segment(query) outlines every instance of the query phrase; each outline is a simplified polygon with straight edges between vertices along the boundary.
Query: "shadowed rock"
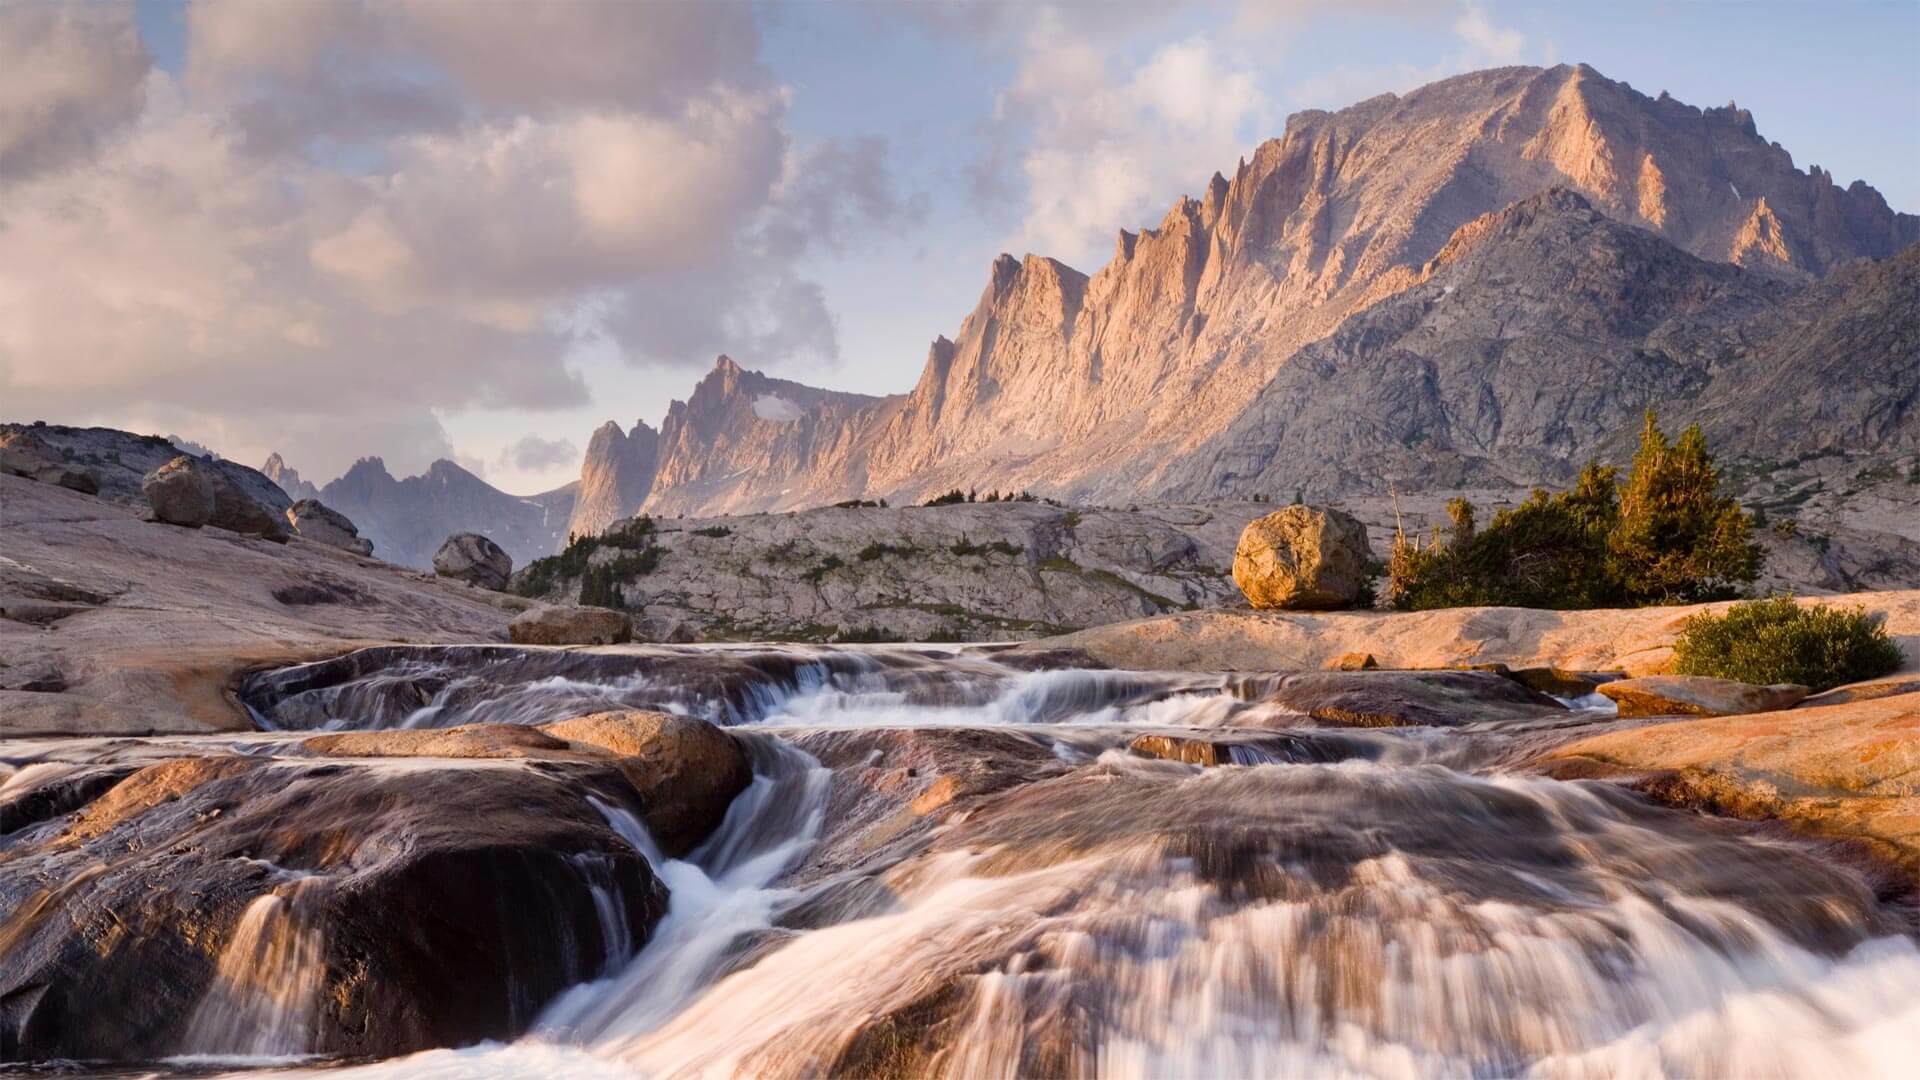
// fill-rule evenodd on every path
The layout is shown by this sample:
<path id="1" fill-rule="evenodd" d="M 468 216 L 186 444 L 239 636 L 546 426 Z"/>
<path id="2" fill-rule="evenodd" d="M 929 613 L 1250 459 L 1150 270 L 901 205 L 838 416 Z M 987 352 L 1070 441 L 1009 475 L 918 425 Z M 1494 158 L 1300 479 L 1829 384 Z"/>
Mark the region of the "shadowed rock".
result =
<path id="1" fill-rule="evenodd" d="M 494 591 L 504 590 L 511 574 L 512 564 L 510 557 L 493 541 L 477 533 L 463 532 L 450 535 L 433 556 L 433 568 L 437 576 L 459 580 Z"/>
<path id="2" fill-rule="evenodd" d="M 534 608 L 515 616 L 508 624 L 509 639 L 516 644 L 541 645 L 599 645 L 625 643 L 633 638 L 632 619 L 624 612 L 594 606 L 553 605 Z"/>
<path id="3" fill-rule="evenodd" d="M 1763 712 L 1791 708 L 1810 694 L 1808 687 L 1791 684 L 1760 686 L 1729 680 L 1698 676 L 1647 676 L 1609 682 L 1598 686 L 1598 692 L 1614 701 L 1623 717 L 1643 717 L 1681 715 L 1714 716 Z"/>

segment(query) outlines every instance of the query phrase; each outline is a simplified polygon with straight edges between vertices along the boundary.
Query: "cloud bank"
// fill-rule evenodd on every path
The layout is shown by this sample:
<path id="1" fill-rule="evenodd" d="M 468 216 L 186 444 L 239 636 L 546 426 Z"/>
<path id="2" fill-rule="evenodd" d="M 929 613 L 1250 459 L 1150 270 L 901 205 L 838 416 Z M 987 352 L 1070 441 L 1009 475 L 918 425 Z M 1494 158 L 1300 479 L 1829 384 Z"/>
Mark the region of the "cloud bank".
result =
<path id="1" fill-rule="evenodd" d="M 886 174 L 884 143 L 797 140 L 788 129 L 788 94 L 762 66 L 752 8 L 737 4 L 397 3 L 270 4 L 199 0 L 186 11 L 186 62 L 173 72 L 156 66 L 126 5 L 0 4 L 0 243 L 0 395 L 7 418 L 110 422 L 147 430 L 179 430 L 244 460 L 281 448 L 307 472 L 330 476 L 362 454 L 379 454 L 403 472 L 452 453 L 439 416 L 467 409 L 555 410 L 585 404 L 588 388 L 570 359 L 585 342 L 611 343 L 630 363 L 698 366 L 729 349 L 768 362 L 837 354 L 834 320 L 799 265 L 806 256 L 916 211 Z"/>

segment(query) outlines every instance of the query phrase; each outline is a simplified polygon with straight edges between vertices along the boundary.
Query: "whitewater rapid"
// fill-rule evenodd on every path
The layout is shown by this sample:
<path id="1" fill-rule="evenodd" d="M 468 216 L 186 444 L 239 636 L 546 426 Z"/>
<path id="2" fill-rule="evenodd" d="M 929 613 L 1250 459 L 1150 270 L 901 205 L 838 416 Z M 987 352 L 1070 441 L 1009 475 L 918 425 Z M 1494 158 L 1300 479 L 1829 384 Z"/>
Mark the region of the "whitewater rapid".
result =
<path id="1" fill-rule="evenodd" d="M 1514 766 L 1534 744 L 1609 718 L 1576 712 L 1552 726 L 1297 733 L 1313 753 L 1261 741 L 1295 722 L 1216 675 L 1017 670 L 987 657 L 904 650 L 790 650 L 723 657 L 686 650 L 562 672 L 418 659 L 403 679 L 392 670 L 256 705 L 268 726 L 339 727 L 371 715 L 379 725 L 549 719 L 584 702 L 660 708 L 726 721 L 749 745 L 756 775 L 713 836 L 684 860 L 666 859 L 631 814 L 595 804 L 670 888 L 669 912 L 643 946 L 551 1003 L 524 1038 L 315 1073 L 330 1076 L 781 1076 L 870 1075 L 1197 1077 L 1277 1076 L 1870 1077 L 1911 1075 L 1920 1038 L 1920 952 L 1906 916 L 1884 908 L 1865 883 L 1801 845 L 1748 827 L 1654 807 L 1611 784 L 1553 781 Z M 893 788 L 920 779 L 882 760 L 901 745 L 957 767 L 1011 762 L 978 788 L 989 795 L 946 817 L 906 807 Z M 1140 731 L 1237 738 L 1232 765 L 1204 768 L 1129 754 L 1127 740 Z M 440 663 L 427 691 L 395 688 Z"/>

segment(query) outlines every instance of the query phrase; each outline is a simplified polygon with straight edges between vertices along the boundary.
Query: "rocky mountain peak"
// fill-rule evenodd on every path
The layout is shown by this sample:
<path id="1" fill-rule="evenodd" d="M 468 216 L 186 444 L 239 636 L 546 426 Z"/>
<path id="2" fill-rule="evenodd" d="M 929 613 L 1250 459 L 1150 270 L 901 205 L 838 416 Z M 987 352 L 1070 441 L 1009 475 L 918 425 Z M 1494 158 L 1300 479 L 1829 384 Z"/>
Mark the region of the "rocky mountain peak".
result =
<path id="1" fill-rule="evenodd" d="M 611 419 L 595 431 L 589 442 L 568 527 L 568 535 L 597 535 L 614 521 L 637 514 L 652 490 L 659 461 L 659 433 L 643 421 L 636 422 L 630 433 Z"/>

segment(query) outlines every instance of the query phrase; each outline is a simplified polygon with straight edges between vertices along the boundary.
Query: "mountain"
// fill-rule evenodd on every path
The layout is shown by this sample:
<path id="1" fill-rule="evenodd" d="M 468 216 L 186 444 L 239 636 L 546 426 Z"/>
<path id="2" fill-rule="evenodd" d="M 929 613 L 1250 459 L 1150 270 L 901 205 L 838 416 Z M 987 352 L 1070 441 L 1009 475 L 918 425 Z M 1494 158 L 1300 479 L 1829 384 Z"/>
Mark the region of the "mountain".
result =
<path id="1" fill-rule="evenodd" d="M 319 497 L 319 489 L 311 483 L 303 479 L 297 471 L 286 464 L 279 452 L 274 452 L 267 458 L 260 471 L 277 485 L 294 501 Z"/>
<path id="2" fill-rule="evenodd" d="M 1896 213 L 1862 181 L 1842 189 L 1818 166 L 1803 171 L 1737 107 L 1697 109 L 1663 94 L 1652 98 L 1583 66 L 1484 70 L 1332 112 L 1300 112 L 1228 177 L 1216 173 L 1199 198 L 1181 198 L 1156 228 L 1118 234 L 1112 259 L 1091 277 L 1045 256 L 996 259 L 980 299 L 953 339 L 936 338 L 914 389 L 885 399 L 838 395 L 746 371 L 725 357 L 662 427 L 659 469 L 645 507 L 652 512 L 705 513 L 800 507 L 855 497 L 916 498 L 951 486 L 1017 489 L 1112 503 L 1158 493 L 1204 498 L 1232 488 L 1260 456 L 1286 462 L 1283 393 L 1313 387 L 1323 395 L 1315 414 L 1358 429 L 1401 421 L 1372 415 L 1364 386 L 1320 387 L 1290 369 L 1314 345 L 1349 331 L 1348 321 L 1397 296 L 1396 319 L 1414 319 L 1403 292 L 1439 290 L 1434 262 L 1451 243 L 1463 253 L 1503 210 L 1557 188 L 1581 202 L 1581 213 L 1631 232 L 1605 232 L 1607 250 L 1671 272 L 1658 283 L 1613 283 L 1585 300 L 1547 295 L 1531 340 L 1487 373 L 1522 380 L 1533 349 L 1539 376 L 1580 378 L 1582 359 L 1601 355 L 1655 381 L 1595 406 L 1569 396 L 1567 417 L 1543 402 L 1533 420 L 1499 425 L 1497 454 L 1467 453 L 1448 468 L 1545 480 L 1639 395 L 1733 390 L 1739 379 L 1699 378 L 1701 356 L 1636 367 L 1619 350 L 1702 321 L 1779 336 L 1745 316 L 1861 258 L 1886 259 L 1920 239 L 1920 217 Z M 1489 303 L 1523 305 L 1547 282 L 1527 275 L 1576 271 L 1514 250 L 1474 260 L 1474 293 Z M 1339 475 L 1303 467 L 1299 483 L 1337 487 L 1363 479 L 1351 464 Z M 1402 431 L 1406 438 L 1474 440 L 1491 430 L 1468 422 L 1458 430 Z M 1227 475 L 1195 463 L 1221 449 L 1249 455 Z M 1347 334 L 1348 366 L 1377 338 Z M 1393 323 L 1373 321 L 1378 342 L 1400 342 Z M 1637 306 L 1620 312 L 1582 308 L 1583 302 Z M 1479 341 L 1500 342 L 1503 331 L 1483 325 Z M 1479 331 L 1456 325 L 1457 349 Z M 1591 393 L 1610 388 L 1596 370 Z M 1327 412 L 1343 400 L 1359 412 Z M 1514 404 L 1510 386 L 1492 396 Z"/>
<path id="3" fill-rule="evenodd" d="M 573 483 L 535 496 L 521 497 L 505 494 L 449 460 L 435 461 L 424 475 L 395 479 L 378 456 L 360 459 L 344 475 L 321 488 L 317 496 L 327 506 L 348 516 L 373 544 L 376 557 L 421 569 L 430 568 L 433 555 L 451 532 L 474 531 L 493 539 L 511 556 L 516 567 L 563 547 L 579 484 Z"/>
<path id="4" fill-rule="evenodd" d="M 716 513 L 740 513 L 786 503 L 799 492 L 789 491 L 793 479 L 817 472 L 818 463 L 842 460 L 849 451 L 848 441 L 867 429 L 875 409 L 889 399 L 819 389 L 745 370 L 723 355 L 686 401 L 672 401 L 660 430 L 658 468 L 645 508 L 656 514 L 686 513 L 697 508 Z M 802 501 L 834 501 L 811 492 Z"/>
<path id="5" fill-rule="evenodd" d="M 567 530 L 569 535 L 597 535 L 609 524 L 636 511 L 651 493 L 659 457 L 659 433 L 643 421 L 637 422 L 631 432 L 624 431 L 617 422 L 609 421 L 593 433 L 588 445 Z"/>

